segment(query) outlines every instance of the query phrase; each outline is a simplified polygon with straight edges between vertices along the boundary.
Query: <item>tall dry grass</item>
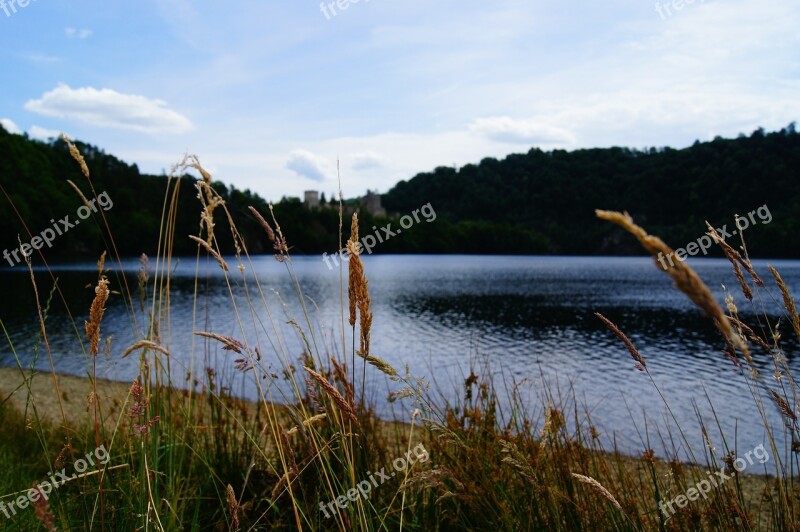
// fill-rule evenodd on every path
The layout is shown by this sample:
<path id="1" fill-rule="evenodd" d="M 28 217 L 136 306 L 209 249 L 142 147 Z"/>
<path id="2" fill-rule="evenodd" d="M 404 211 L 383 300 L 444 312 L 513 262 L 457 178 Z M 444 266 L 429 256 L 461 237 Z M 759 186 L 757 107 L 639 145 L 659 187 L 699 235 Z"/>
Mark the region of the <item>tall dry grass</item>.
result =
<path id="1" fill-rule="evenodd" d="M 35 374 L 12 345 L 23 387 L 31 391 L 33 379 L 51 379 L 58 406 L 55 417 L 44 417 L 33 393 L 21 413 L 0 397 L 3 430 L 0 439 L 0 493 L 13 494 L 36 484 L 46 471 L 58 470 L 101 444 L 109 451 L 111 461 L 65 483 L 33 508 L 1 521 L 6 529 L 119 530 L 693 530 L 788 530 L 797 528 L 796 452 L 800 452 L 796 384 L 787 364 L 778 325 L 768 318 L 767 303 L 781 301 L 794 334 L 800 334 L 800 323 L 793 298 L 778 272 L 771 269 L 777 293 L 757 277 L 744 247 L 742 254 L 727 249 L 746 300 L 758 313 L 757 323 L 745 324 L 730 293 L 721 307 L 698 275 L 684 262 L 668 272 L 677 286 L 717 325 L 731 360 L 748 386 L 770 438 L 774 470 L 770 476 L 738 475 L 667 519 L 658 504 L 685 492 L 715 469 L 730 473 L 738 451 L 725 440 L 723 450 L 691 449 L 686 426 L 663 438 L 674 445 L 656 450 L 645 440 L 640 456 L 628 456 L 604 445 L 589 408 L 579 403 L 576 392 L 541 379 L 536 386 L 542 410 L 530 411 L 519 390 L 530 383 L 503 378 L 498 382 L 487 363 L 472 364 L 455 401 L 430 390 L 432 382 L 406 369 L 402 373 L 371 352 L 372 312 L 367 270 L 359 255 L 357 215 L 351 221 L 348 271 L 341 270 L 341 331 L 329 336 L 316 325 L 291 260 L 291 227 L 285 233 L 273 215 L 251 209 L 292 282 L 302 315 L 285 320 L 256 275 L 248 249 L 212 179 L 196 158 L 189 157 L 171 170 L 156 258 L 142 258 L 135 295 L 122 276 L 113 276 L 102 259 L 83 337 L 90 386 L 83 415 L 67 416 L 46 335 L 49 302 L 59 291 L 57 285 L 46 301 L 40 301 L 39 288 L 31 275 L 41 331 L 39 348 L 50 358 L 51 375 Z M 196 265 L 210 260 L 221 270 L 230 307 L 212 309 L 235 316 L 236 331 L 218 331 L 206 325 L 204 312 L 210 305 L 199 273 L 194 284 L 193 344 L 188 359 L 171 356 L 172 243 L 187 236 L 197 243 Z M 138 356 L 139 373 L 118 403 L 98 393 L 95 359 L 101 349 L 121 358 Z M 358 489 L 360 483 L 422 442 L 430 458 L 342 507 L 324 505 Z M 175 176 L 196 171 L 195 193 L 200 201 L 198 235 L 175 235 L 176 202 L 187 182 Z M 393 420 L 379 420 L 364 394 L 366 380 L 386 377 L 392 385 L 390 400 L 401 402 L 410 416 Z M 224 352 L 258 391 L 258 401 L 245 401 L 230 395 L 228 378 L 206 363 L 211 352 Z M 102 334 L 105 307 L 121 300 L 127 309 L 137 341 L 119 347 Z M 600 211 L 598 215 L 625 228 L 651 253 L 668 252 L 670 247 L 635 224 L 627 214 Z M 645 357 L 623 331 L 598 310 L 598 316 L 660 395 Z M 228 219 L 236 254 L 225 258 L 215 235 L 215 219 L 221 216 Z M 773 360 L 775 375 L 763 376 L 752 362 L 756 352 Z M 767 408 L 778 408 L 786 424 L 775 427 L 768 422 Z M 285 339 L 287 330 L 300 338 L 304 349 L 295 353 Z M 91 176 L 79 153 L 70 145 L 92 193 Z M 677 446 L 688 447 L 692 464 L 680 461 Z M 105 220 L 100 220 L 110 243 L 114 238 Z M 782 439 L 792 442 L 786 454 L 780 453 Z M 121 264 L 112 244 L 108 253 Z"/>

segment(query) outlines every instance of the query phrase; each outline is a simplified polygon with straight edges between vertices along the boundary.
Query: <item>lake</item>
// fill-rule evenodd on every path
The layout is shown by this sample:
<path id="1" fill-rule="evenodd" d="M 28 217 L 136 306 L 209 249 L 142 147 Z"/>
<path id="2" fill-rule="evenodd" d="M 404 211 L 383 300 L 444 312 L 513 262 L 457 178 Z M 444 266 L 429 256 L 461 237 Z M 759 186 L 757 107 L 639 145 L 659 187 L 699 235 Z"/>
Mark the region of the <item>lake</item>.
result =
<path id="1" fill-rule="evenodd" d="M 613 440 L 624 452 L 637 453 L 650 446 L 662 455 L 661 439 L 654 427 L 665 427 L 668 413 L 647 375 L 638 371 L 623 344 L 592 315 L 599 311 L 621 326 L 645 358 L 650 372 L 696 451 L 703 449 L 696 412 L 702 412 L 716 448 L 722 448 L 706 395 L 711 401 L 731 444 L 734 433 L 740 448 L 748 451 L 764 441 L 763 428 L 746 380 L 723 352 L 725 344 L 711 324 L 648 258 L 607 257 L 411 256 L 364 256 L 374 314 L 372 352 L 402 370 L 407 364 L 414 376 L 427 377 L 449 400 L 462 393 L 470 367 L 490 364 L 500 396 L 507 397 L 506 387 L 528 378 L 520 396 L 532 412 L 542 412 L 542 379 L 570 399 L 572 388 L 580 406 L 586 406 L 606 442 Z M 184 257 L 173 264 L 171 320 L 162 322 L 161 335 L 170 347 L 173 377 L 178 385 L 186 385 L 186 374 L 203 375 L 205 367 L 213 367 L 237 396 L 256 397 L 255 386 L 233 367 L 235 356 L 214 342 L 206 344 L 191 335 L 193 328 L 243 338 L 233 307 L 234 301 L 250 342 L 258 341 L 269 370 L 280 371 L 273 345 L 283 345 L 295 364 L 303 349 L 302 338 L 288 321 L 294 319 L 308 329 L 288 268 L 267 255 L 247 265 L 248 283 L 246 289 L 232 259 L 229 277 L 237 295 L 232 301 L 225 278 L 215 262 Z M 97 276 L 95 263 L 73 263 L 52 267 L 68 305 L 67 309 L 56 294 L 47 317 L 47 332 L 56 371 L 86 376 L 90 364 L 86 355 L 83 329 Z M 331 339 L 341 328 L 339 271 L 328 269 L 319 256 L 291 259 L 317 335 L 308 342 L 331 346 Z M 4 303 L 0 316 L 20 361 L 26 366 L 32 362 L 39 332 L 28 271 L 20 267 L 0 269 Z M 131 382 L 139 370 L 138 354 L 121 360 L 120 355 L 134 340 L 134 317 L 118 294 L 110 299 L 102 326 L 102 336 L 114 335 L 110 356 L 98 356 L 98 376 Z M 723 303 L 723 284 L 731 290 L 742 315 L 753 326 L 754 313 L 742 295 L 727 260 L 692 259 L 690 263 Z M 398 405 L 387 402 L 387 391 L 399 388 L 370 367 L 366 390 L 383 416 L 402 415 Z M 781 315 L 780 297 L 763 260 L 753 264 L 771 289 L 762 297 L 773 320 Z M 800 293 L 800 261 L 772 260 L 795 294 Z M 796 339 L 784 318 L 781 329 L 788 362 L 794 373 L 800 370 Z M 754 353 L 764 383 L 774 385 L 772 361 L 760 351 Z M 50 272 L 36 268 L 39 297 L 45 302 L 53 284 Z M 137 259 L 122 261 L 132 291 L 136 288 Z M 14 366 L 17 362 L 6 340 L 0 348 L 0 365 Z M 251 273 L 257 274 L 270 307 L 271 319 L 261 303 Z M 122 282 L 117 265 L 108 263 L 111 288 L 118 290 Z M 780 419 L 772 402 L 764 401 L 774 427 L 780 427 Z M 46 352 L 42 349 L 34 365 L 50 370 Z M 276 382 L 271 396 L 278 401 L 286 389 Z M 202 296 L 193 304 L 196 274 Z M 138 327 L 145 322 L 135 294 Z M 249 313 L 246 293 L 254 299 L 255 316 Z M 643 443 L 646 415 L 651 443 Z M 275 322 L 280 334 L 273 334 L 270 319 Z"/>

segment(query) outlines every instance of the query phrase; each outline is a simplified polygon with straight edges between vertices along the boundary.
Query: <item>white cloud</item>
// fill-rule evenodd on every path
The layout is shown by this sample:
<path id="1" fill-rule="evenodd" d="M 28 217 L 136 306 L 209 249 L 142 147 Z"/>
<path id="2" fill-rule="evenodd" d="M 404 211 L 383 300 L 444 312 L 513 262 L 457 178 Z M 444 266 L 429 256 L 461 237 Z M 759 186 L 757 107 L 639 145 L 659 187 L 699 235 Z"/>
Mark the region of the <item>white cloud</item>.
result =
<path id="1" fill-rule="evenodd" d="M 73 89 L 63 83 L 54 89 L 46 93 L 39 100 L 30 100 L 24 104 L 25 109 L 46 116 L 78 121 L 97 127 L 103 127 L 137 131 L 156 134 L 163 133 L 183 133 L 192 129 L 193 125 L 188 118 L 168 108 L 164 101 L 137 95 L 120 93 L 110 89 L 96 89 L 92 87 Z"/>
<path id="2" fill-rule="evenodd" d="M 20 128 L 10 119 L 6 118 L 2 118 L 0 121 L 0 125 L 8 132 L 12 134 L 21 134 L 22 132 Z"/>
<path id="3" fill-rule="evenodd" d="M 384 158 L 375 152 L 367 151 L 368 152 L 354 153 L 350 155 L 351 165 L 354 170 L 365 170 L 377 168 L 384 166 Z"/>
<path id="4" fill-rule="evenodd" d="M 570 144 L 575 142 L 573 135 L 566 130 L 534 120 L 516 120 L 506 116 L 481 118 L 472 122 L 469 127 L 470 131 L 486 137 L 497 142 L 527 144 L 525 145 L 540 144 Z"/>
<path id="5" fill-rule="evenodd" d="M 85 39 L 91 36 L 93 32 L 88 29 L 78 29 L 70 27 L 66 27 L 65 30 L 65 36 L 69 38 Z"/>
<path id="6" fill-rule="evenodd" d="M 33 62 L 42 63 L 50 63 L 57 62 L 61 59 L 58 57 L 36 52 L 29 53 L 25 53 L 20 56 L 25 59 Z"/>
<path id="7" fill-rule="evenodd" d="M 48 140 L 52 138 L 56 138 L 60 136 L 60 132 L 56 130 L 47 129 L 36 125 L 34 125 L 29 128 L 28 133 L 30 137 L 42 140 Z"/>
<path id="8" fill-rule="evenodd" d="M 330 173 L 330 165 L 326 159 L 322 158 L 307 150 L 298 149 L 292 151 L 286 164 L 286 168 L 293 171 L 299 175 L 315 181 L 325 181 Z"/>

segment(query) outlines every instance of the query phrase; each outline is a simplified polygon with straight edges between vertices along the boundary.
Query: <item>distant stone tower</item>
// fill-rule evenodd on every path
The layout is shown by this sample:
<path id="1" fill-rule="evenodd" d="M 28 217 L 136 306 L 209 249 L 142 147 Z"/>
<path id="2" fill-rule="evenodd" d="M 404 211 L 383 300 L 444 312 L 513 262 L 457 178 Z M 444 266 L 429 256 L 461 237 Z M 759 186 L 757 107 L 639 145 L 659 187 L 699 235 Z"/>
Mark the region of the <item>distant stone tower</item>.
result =
<path id="1" fill-rule="evenodd" d="M 374 192 L 367 190 L 367 194 L 362 198 L 362 205 L 365 210 L 373 215 L 382 216 L 386 215 L 386 210 L 382 207 L 381 202 L 381 195 Z"/>
<path id="2" fill-rule="evenodd" d="M 311 209 L 318 208 L 320 203 L 319 200 L 319 191 L 312 190 L 305 191 L 304 202 L 306 208 Z"/>

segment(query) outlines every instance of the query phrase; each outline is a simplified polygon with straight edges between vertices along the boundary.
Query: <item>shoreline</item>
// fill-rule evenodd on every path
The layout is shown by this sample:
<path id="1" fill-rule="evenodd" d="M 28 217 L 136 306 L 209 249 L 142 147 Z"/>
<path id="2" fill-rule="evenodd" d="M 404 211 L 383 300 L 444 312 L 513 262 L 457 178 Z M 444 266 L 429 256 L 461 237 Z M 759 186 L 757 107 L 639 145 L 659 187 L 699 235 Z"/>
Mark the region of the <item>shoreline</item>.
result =
<path id="1" fill-rule="evenodd" d="M 85 422 L 92 425 L 91 396 L 93 389 L 90 378 L 56 373 L 65 416 L 70 423 L 69 428 L 74 428 Z M 650 460 L 659 476 L 673 476 L 675 464 L 658 457 L 651 458 L 605 450 L 596 450 L 586 447 L 587 451 L 597 459 L 632 476 L 647 475 Z M 106 416 L 105 423 L 112 430 L 127 423 L 127 416 L 124 412 L 126 400 L 130 393 L 131 383 L 97 378 L 97 394 Z M 52 384 L 52 376 L 49 372 L 33 371 L 31 390 L 38 415 L 42 422 L 54 428 L 62 426 L 62 416 L 55 388 Z M 9 367 L 0 367 L 0 406 L 10 406 L 25 415 L 28 425 L 33 424 L 33 414 L 25 409 L 29 393 L 19 368 Z M 764 486 L 775 480 L 774 476 L 763 472 L 743 470 L 736 475 L 750 512 L 757 512 Z M 392 440 L 392 434 L 401 441 L 410 424 L 406 422 L 387 420 L 378 418 L 374 426 Z M 715 473 L 703 465 L 681 461 L 678 469 L 685 468 L 687 479 L 711 477 Z M 231 398 L 250 413 L 256 413 L 261 406 L 260 402 Z M 674 503 L 678 492 L 662 499 L 665 504 Z M 174 388 L 184 397 L 189 397 L 185 390 Z M 287 415 L 285 428 L 294 423 Z M 203 393 L 197 391 L 197 397 L 203 397 Z"/>
<path id="2" fill-rule="evenodd" d="M 60 373 L 56 373 L 66 417 L 73 420 L 88 415 L 90 395 L 93 390 L 90 378 Z M 62 418 L 52 381 L 52 373 L 35 370 L 31 389 L 41 418 L 51 423 L 58 424 Z M 24 412 L 28 393 L 18 368 L 0 366 L 0 405 L 7 400 L 20 412 Z M 97 389 L 101 404 L 123 405 L 133 383 L 97 378 Z M 642 458 L 634 454 L 603 450 L 601 454 L 612 456 L 616 454 L 625 459 L 637 462 Z M 234 396 L 230 398 L 254 410 L 261 406 L 260 402 Z M 409 426 L 408 422 L 378 418 L 379 422 L 386 427 Z M 702 468 L 704 465 L 681 460 L 682 465 L 693 468 L 697 467 Z M 174 387 L 173 389 L 183 394 L 188 394 L 188 389 Z M 764 473 L 747 473 L 748 476 L 764 477 Z M 195 391 L 196 396 L 203 397 L 206 393 Z M 668 463 L 663 457 L 656 457 L 661 463 Z M 111 415 L 107 421 L 112 421 Z"/>

